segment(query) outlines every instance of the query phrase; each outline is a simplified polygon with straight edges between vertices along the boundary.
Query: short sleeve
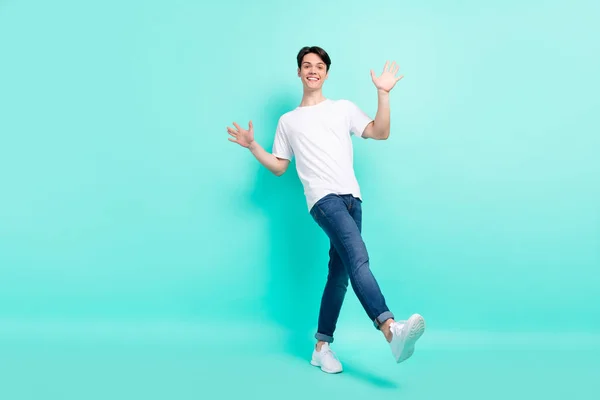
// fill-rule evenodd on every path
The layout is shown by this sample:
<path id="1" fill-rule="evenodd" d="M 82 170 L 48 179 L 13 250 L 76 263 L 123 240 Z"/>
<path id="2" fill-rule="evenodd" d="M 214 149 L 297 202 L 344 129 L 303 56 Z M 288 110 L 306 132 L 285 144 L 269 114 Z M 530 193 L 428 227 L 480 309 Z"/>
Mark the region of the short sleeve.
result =
<path id="1" fill-rule="evenodd" d="M 278 123 L 276 131 L 272 150 L 272 154 L 279 158 L 287 159 L 291 161 L 293 156 L 293 149 L 292 149 L 285 131 L 281 118 Z"/>
<path id="2" fill-rule="evenodd" d="M 371 118 L 355 104 L 351 101 L 347 101 L 347 105 L 348 115 L 350 126 L 350 133 L 360 137 L 363 135 L 366 126 L 374 120 Z"/>

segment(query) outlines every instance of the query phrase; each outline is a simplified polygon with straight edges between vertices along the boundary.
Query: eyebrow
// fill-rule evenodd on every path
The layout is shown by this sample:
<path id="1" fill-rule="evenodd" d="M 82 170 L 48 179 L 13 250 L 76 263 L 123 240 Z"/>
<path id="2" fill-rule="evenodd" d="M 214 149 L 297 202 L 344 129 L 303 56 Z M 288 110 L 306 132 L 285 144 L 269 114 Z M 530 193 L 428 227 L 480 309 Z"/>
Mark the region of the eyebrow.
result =
<path id="1" fill-rule="evenodd" d="M 301 64 L 311 64 L 310 62 L 306 61 L 305 61 Z M 325 64 L 323 62 L 319 62 L 315 64 L 320 65 L 318 64 L 323 65 Z"/>

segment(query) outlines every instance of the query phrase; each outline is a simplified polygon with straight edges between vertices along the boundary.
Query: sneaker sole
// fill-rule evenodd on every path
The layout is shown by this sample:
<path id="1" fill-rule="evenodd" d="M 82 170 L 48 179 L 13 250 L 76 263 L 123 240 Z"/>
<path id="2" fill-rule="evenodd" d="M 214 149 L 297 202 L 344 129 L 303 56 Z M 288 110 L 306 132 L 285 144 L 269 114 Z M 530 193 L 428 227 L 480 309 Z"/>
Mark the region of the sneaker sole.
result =
<path id="1" fill-rule="evenodd" d="M 407 321 L 408 327 L 409 327 L 407 335 L 404 340 L 404 346 L 396 363 L 400 363 L 410 358 L 413 354 L 415 349 L 415 345 L 417 341 L 422 335 L 425 329 L 425 321 L 423 317 L 418 314 L 413 314 Z"/>
<path id="2" fill-rule="evenodd" d="M 322 371 L 326 373 L 333 374 L 341 373 L 342 372 L 341 368 L 340 370 L 329 370 L 325 368 L 318 363 L 313 360 L 311 360 L 310 364 L 316 367 L 319 367 Z"/>

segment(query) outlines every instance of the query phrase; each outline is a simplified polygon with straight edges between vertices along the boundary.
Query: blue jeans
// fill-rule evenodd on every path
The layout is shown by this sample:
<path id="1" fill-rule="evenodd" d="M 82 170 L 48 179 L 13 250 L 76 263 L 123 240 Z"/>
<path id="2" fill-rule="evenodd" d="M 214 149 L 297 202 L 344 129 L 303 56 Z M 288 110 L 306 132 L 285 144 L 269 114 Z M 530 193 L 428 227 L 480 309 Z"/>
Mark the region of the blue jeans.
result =
<path id="1" fill-rule="evenodd" d="M 386 320 L 394 317 L 387 306 L 378 284 L 370 270 L 368 253 L 361 235 L 362 227 L 362 215 L 361 200 L 350 195 L 329 194 L 321 199 L 311 208 L 310 213 L 313 218 L 330 239 L 329 262 L 329 272 L 322 296 L 318 322 L 318 328 L 315 337 L 319 341 L 333 342 L 333 336 L 347 289 L 349 280 L 356 295 L 367 315 L 377 329 Z"/>

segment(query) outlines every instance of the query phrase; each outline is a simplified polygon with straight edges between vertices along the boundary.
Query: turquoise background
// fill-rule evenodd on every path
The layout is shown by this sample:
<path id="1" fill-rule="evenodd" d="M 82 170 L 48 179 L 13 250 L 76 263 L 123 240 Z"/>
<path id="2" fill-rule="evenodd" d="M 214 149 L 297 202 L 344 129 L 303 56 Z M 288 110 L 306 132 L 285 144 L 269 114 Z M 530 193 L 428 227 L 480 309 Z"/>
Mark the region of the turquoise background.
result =
<path id="1" fill-rule="evenodd" d="M 228 141 L 226 126 L 253 121 L 258 142 L 270 151 L 278 117 L 298 105 L 302 94 L 295 57 L 302 45 L 322 45 L 334 62 L 323 92 L 328 98 L 349 98 L 374 117 L 378 101 L 368 70 L 380 72 L 386 60 L 397 60 L 405 77 L 391 93 L 392 131 L 389 141 L 354 140 L 356 173 L 364 195 L 364 235 L 374 272 L 393 311 L 400 319 L 419 311 L 429 322 L 421 355 L 400 375 L 351 290 L 342 313 L 335 345 L 346 346 L 347 371 L 339 387 L 356 395 L 390 389 L 418 398 L 459 395 L 463 375 L 480 380 L 460 398 L 502 396 L 495 379 L 514 381 L 529 395 L 559 396 L 560 389 L 543 384 L 555 374 L 586 398 L 598 369 L 600 234 L 599 14 L 600 7 L 593 1 L 474 2 L 338 1 L 283 2 L 103 1 L 0 1 L 0 348 L 12 356 L 0 369 L 9 383 L 0 389 L 11 398 L 39 398 L 38 389 L 60 398 L 85 396 L 202 398 L 203 394 L 245 395 L 274 379 L 268 371 L 277 370 L 278 388 L 305 387 L 298 398 L 310 397 L 313 390 L 337 390 L 335 381 L 306 367 L 327 267 L 328 240 L 308 214 L 294 164 L 282 178 L 269 174 L 248 151 Z M 544 370 L 555 358 L 557 343 L 571 359 L 568 380 L 560 369 Z M 80 383 L 65 390 L 56 361 Z M 511 367 L 514 346 L 536 352 L 518 359 L 521 370 Z M 364 340 L 375 341 L 377 355 L 368 354 Z M 109 378 L 93 391 L 97 375 Z M 575 342 L 586 349 L 579 352 L 568 346 Z M 421 390 L 433 378 L 440 385 Z M 38 385 L 22 385 L 39 375 Z M 221 385 L 234 377 L 239 386 Z"/>

